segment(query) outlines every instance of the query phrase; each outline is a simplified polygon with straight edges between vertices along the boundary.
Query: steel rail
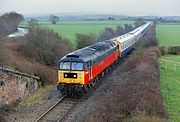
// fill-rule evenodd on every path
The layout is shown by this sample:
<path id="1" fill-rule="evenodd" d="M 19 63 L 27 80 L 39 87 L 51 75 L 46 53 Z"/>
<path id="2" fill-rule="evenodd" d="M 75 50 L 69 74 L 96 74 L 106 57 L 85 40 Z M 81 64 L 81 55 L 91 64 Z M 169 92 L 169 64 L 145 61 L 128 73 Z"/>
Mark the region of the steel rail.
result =
<path id="1" fill-rule="evenodd" d="M 64 99 L 68 96 L 66 95 L 64 96 L 63 97 L 63 98 L 58 101 L 45 112 L 37 119 L 36 120 L 35 122 L 40 122 L 38 121 L 42 120 L 42 118 L 43 118 L 51 111 L 60 103 L 63 101 L 64 101 Z"/>

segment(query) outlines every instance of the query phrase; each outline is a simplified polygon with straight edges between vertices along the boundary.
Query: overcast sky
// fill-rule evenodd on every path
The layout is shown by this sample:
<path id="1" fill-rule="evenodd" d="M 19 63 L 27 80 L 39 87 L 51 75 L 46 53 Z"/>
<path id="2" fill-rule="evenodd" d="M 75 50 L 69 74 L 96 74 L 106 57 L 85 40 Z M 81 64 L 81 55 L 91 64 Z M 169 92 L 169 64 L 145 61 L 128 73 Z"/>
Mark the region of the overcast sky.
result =
<path id="1" fill-rule="evenodd" d="M 0 0 L 0 12 L 1 14 L 5 12 L 14 11 L 16 11 L 23 14 L 31 14 L 36 13 L 34 14 L 41 13 L 73 13 L 80 12 L 87 13 L 108 14 L 139 15 L 157 15 L 164 16 L 169 15 L 171 16 L 176 15 L 180 16 L 180 0 Z"/>

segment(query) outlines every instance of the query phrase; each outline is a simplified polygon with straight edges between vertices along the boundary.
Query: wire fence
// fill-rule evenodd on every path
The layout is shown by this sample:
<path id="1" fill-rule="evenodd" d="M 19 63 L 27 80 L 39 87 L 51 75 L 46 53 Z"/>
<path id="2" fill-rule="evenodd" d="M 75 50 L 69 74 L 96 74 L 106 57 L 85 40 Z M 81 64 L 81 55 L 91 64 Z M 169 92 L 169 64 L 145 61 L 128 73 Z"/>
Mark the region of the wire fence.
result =
<path id="1" fill-rule="evenodd" d="M 159 61 L 163 69 L 169 69 L 174 71 L 175 72 L 179 72 L 180 70 L 180 62 L 177 62 L 169 60 L 163 59 L 159 59 Z"/>

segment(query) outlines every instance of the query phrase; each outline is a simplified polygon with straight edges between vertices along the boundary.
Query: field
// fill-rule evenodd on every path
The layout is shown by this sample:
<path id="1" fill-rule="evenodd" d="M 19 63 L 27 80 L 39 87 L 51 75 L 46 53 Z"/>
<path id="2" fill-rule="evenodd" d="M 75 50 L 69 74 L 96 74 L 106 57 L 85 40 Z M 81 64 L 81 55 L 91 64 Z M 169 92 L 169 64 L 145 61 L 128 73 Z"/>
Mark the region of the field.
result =
<path id="1" fill-rule="evenodd" d="M 75 37 L 76 33 L 91 33 L 98 34 L 106 27 L 110 27 L 114 29 L 115 29 L 117 25 L 130 24 L 134 23 L 134 21 L 59 21 L 56 25 L 52 25 L 50 21 L 39 21 L 39 25 L 40 24 L 45 27 L 47 27 L 54 30 L 54 31 L 58 33 L 64 37 L 68 38 L 69 39 L 71 44 L 75 44 Z M 24 22 L 19 25 L 21 26 L 27 26 L 27 22 Z"/>
<path id="2" fill-rule="evenodd" d="M 160 46 L 175 46 L 180 45 L 180 24 L 171 24 L 173 23 L 169 24 L 171 23 L 167 24 L 163 24 L 161 23 L 157 25 L 157 35 L 159 42 Z"/>
<path id="3" fill-rule="evenodd" d="M 170 119 L 176 122 L 179 122 L 180 120 L 180 86 L 180 65 L 177 66 L 177 70 L 175 73 L 173 70 L 173 65 L 170 65 L 169 63 L 167 71 L 161 68 L 161 77 L 160 75 L 161 81 L 161 87 L 164 100 L 164 103 L 167 110 L 170 115 Z M 170 60 L 178 62 L 180 62 L 180 56 L 177 56 L 170 55 L 166 56 L 163 56 L 162 59 Z"/>
<path id="4" fill-rule="evenodd" d="M 160 77 L 161 89 L 164 101 L 164 104 L 166 108 L 171 120 L 177 122 L 179 122 L 180 120 L 180 80 L 180 65 L 177 65 L 176 68 L 176 72 L 173 70 L 174 66 L 174 64 L 172 64 L 168 63 L 168 69 L 164 70 L 163 68 L 162 70 L 162 65 L 160 71 L 161 75 Z M 170 23 L 161 23 L 157 25 L 156 33 L 157 31 L 157 37 L 159 41 L 159 45 L 162 46 L 175 46 L 180 45 L 180 24 Z M 160 58 L 162 59 L 168 60 L 176 62 L 180 62 L 180 55 L 165 55 Z"/>

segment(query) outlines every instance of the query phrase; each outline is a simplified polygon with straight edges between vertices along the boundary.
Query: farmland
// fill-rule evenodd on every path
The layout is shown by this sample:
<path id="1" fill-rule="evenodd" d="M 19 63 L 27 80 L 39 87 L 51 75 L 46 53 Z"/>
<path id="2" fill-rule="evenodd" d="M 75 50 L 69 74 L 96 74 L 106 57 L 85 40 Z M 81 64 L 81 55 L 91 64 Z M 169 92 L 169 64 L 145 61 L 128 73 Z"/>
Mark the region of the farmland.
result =
<path id="1" fill-rule="evenodd" d="M 173 23 L 169 24 L 171 23 L 163 24 L 161 23 L 157 25 L 157 37 L 159 41 L 160 46 L 175 46 L 180 45 L 180 24 L 171 24 Z"/>
<path id="2" fill-rule="evenodd" d="M 106 27 L 110 27 L 115 29 L 117 25 L 130 24 L 134 23 L 134 21 L 129 21 L 123 20 L 121 21 L 60 21 L 55 25 L 51 24 L 51 21 L 39 21 L 39 24 L 44 27 L 47 27 L 54 30 L 54 31 L 58 33 L 64 37 L 68 38 L 69 39 L 71 44 L 75 44 L 75 34 L 78 33 L 91 33 L 98 34 Z M 27 22 L 22 22 L 20 26 L 27 26 Z"/>
<path id="3" fill-rule="evenodd" d="M 170 118 L 171 120 L 179 122 L 180 120 L 180 113 L 179 115 L 180 109 L 180 94 L 180 89 L 179 84 L 180 86 L 180 65 L 177 65 L 177 71 L 173 71 L 173 65 L 168 64 L 168 68 L 169 69 L 165 70 L 161 68 L 161 77 L 160 75 L 161 81 L 161 87 L 164 100 L 164 103 L 167 110 L 170 115 Z M 162 59 L 170 60 L 178 62 L 180 62 L 180 56 L 177 56 L 170 55 L 166 56 L 163 56 Z"/>
<path id="4" fill-rule="evenodd" d="M 176 122 L 180 121 L 180 113 L 179 115 L 180 109 L 180 88 L 179 89 L 180 81 L 180 65 L 176 65 L 176 71 L 173 70 L 174 66 L 174 64 L 170 63 L 168 63 L 168 68 L 165 70 L 161 67 L 160 71 L 161 75 L 160 77 L 161 89 L 164 101 L 164 104 L 166 108 L 169 115 L 170 115 L 170 119 Z M 180 24 L 171 24 L 173 23 L 163 24 L 162 23 L 157 25 L 157 37 L 159 41 L 159 45 L 162 46 L 175 46 L 180 45 Z M 180 62 L 180 56 L 178 55 L 164 55 L 166 56 L 162 56 L 161 59 L 169 60 L 172 61 L 176 62 Z"/>

